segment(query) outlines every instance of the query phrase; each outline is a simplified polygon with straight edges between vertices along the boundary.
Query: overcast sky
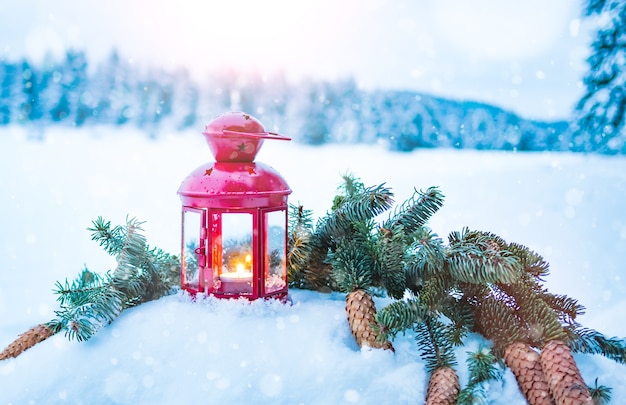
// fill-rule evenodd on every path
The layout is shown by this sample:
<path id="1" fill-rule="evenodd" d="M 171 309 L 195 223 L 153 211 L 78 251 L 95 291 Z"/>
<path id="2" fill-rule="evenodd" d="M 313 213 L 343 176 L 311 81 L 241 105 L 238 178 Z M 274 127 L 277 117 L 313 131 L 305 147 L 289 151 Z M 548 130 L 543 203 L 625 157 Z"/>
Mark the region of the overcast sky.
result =
<path id="1" fill-rule="evenodd" d="M 25 55 L 38 60 L 48 51 L 60 56 L 68 46 L 86 50 L 93 58 L 102 58 L 115 46 L 123 57 L 139 64 L 157 63 L 166 67 L 184 66 L 198 77 L 212 67 L 224 64 L 241 69 L 282 70 L 295 79 L 304 76 L 328 78 L 353 77 L 364 88 L 405 88 L 447 97 L 493 103 L 529 118 L 554 119 L 567 117 L 582 91 L 580 82 L 585 71 L 590 39 L 588 23 L 581 19 L 581 0 L 297 0 L 217 0 L 213 1 L 119 0 L 96 1 L 88 0 L 1 0 L 0 5 L 0 55 L 10 59 Z"/>

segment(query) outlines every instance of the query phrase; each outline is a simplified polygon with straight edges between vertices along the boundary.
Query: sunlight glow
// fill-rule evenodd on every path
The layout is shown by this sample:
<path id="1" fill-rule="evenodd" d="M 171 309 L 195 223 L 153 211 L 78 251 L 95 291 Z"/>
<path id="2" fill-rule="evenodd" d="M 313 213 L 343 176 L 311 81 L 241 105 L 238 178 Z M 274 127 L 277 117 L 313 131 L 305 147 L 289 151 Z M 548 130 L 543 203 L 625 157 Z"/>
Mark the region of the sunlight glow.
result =
<path id="1" fill-rule="evenodd" d="M 310 9 L 314 3 L 303 3 L 284 0 L 253 1 L 247 0 L 229 1 L 193 2 L 189 1 L 161 2 L 158 6 L 143 12 L 138 4 L 133 3 L 134 10 L 129 13 L 146 17 L 141 23 L 143 32 L 150 32 L 155 42 L 145 44 L 149 47 L 155 47 L 168 50 L 167 59 L 174 65 L 195 60 L 203 66 L 226 66 L 242 70 L 255 69 L 276 69 L 290 58 L 297 60 L 306 50 L 300 45 L 312 42 L 319 33 L 310 26 L 315 18 L 315 11 Z"/>

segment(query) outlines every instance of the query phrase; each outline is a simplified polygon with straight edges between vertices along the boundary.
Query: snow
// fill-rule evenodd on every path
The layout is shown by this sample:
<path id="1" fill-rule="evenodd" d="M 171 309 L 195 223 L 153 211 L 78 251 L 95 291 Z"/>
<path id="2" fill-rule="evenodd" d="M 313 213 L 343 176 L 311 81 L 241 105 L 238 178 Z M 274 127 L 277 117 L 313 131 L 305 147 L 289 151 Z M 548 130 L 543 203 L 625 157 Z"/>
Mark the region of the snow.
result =
<path id="1" fill-rule="evenodd" d="M 88 342 L 70 342 L 60 333 L 15 358 L 0 362 L 0 404 L 57 403 L 96 404 L 190 403 L 383 404 L 421 403 L 425 395 L 427 375 L 411 334 L 397 336 L 394 352 L 357 348 L 346 322 L 344 294 L 290 290 L 292 306 L 274 302 L 221 301 L 210 297 L 194 302 L 180 293 L 130 309 Z M 377 145 L 304 146 L 295 143 L 267 141 L 257 159 L 274 167 L 285 177 L 293 190 L 290 200 L 322 214 L 328 209 L 342 173 L 352 172 L 369 185 L 386 182 L 401 203 L 415 189 L 440 186 L 447 200 L 428 225 L 442 237 L 463 227 L 494 232 L 508 240 L 527 245 L 550 261 L 549 290 L 576 298 L 588 308 L 580 323 L 611 336 L 625 337 L 626 285 L 623 274 L 626 261 L 626 158 L 565 153 L 525 153 L 445 150 L 419 150 L 407 154 L 392 153 Z M 0 127 L 0 346 L 4 347 L 30 326 L 53 319 L 56 305 L 52 289 L 56 280 L 72 279 L 85 266 L 104 273 L 115 264 L 90 238 L 86 229 L 98 215 L 120 225 L 128 215 L 146 221 L 144 228 L 149 243 L 177 253 L 180 245 L 180 203 L 176 191 L 187 173 L 212 158 L 199 132 L 169 133 L 154 141 L 131 129 L 91 128 L 49 128 L 40 142 L 27 139 L 37 132 L 27 127 Z M 595 381 L 613 388 L 614 403 L 626 400 L 626 367 L 599 356 L 575 355 L 584 378 L 590 386 Z M 502 383 L 491 383 L 490 403 L 525 404 L 511 373 L 507 371 Z M 462 386 L 467 382 L 466 353 L 488 343 L 473 335 L 457 352 Z M 379 309 L 389 302 L 385 297 L 375 299 Z"/>

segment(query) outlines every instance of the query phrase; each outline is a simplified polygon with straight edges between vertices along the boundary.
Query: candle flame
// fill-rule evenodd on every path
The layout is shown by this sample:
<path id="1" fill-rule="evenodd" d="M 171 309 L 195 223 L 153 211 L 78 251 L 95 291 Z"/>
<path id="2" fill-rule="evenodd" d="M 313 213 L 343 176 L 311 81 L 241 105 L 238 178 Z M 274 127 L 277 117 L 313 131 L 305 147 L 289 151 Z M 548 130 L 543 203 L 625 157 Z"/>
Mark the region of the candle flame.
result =
<path id="1" fill-rule="evenodd" d="M 231 270 L 221 273 L 220 277 L 228 280 L 239 279 L 250 279 L 252 276 L 252 255 L 247 253 L 244 257 L 243 253 L 242 255 L 236 258 L 239 260 L 232 264 Z"/>
<path id="2" fill-rule="evenodd" d="M 220 278 L 224 280 L 232 280 L 251 279 L 252 276 L 252 272 L 246 269 L 243 264 L 237 264 L 235 267 L 235 271 L 225 272 L 220 275 Z"/>

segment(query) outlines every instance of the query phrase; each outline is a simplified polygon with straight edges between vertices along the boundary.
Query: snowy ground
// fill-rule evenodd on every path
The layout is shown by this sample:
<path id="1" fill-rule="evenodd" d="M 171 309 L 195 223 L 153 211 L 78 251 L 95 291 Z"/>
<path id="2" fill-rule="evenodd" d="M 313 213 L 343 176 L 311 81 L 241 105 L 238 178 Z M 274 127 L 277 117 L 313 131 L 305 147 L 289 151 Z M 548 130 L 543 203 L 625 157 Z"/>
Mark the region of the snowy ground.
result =
<path id="1" fill-rule="evenodd" d="M 262 302 L 249 304 L 211 300 L 194 304 L 182 296 L 172 296 L 130 310 L 87 343 L 69 342 L 60 334 L 15 358 L 0 363 L 0 405 L 37 403 L 130 404 L 214 403 L 357 404 L 420 403 L 425 395 L 426 374 L 411 336 L 401 336 L 394 342 L 396 353 L 359 350 L 353 342 L 345 319 L 343 294 L 324 295 L 305 291 L 291 291 L 294 306 Z M 522 243 L 542 254 L 550 263 L 549 290 L 577 298 L 588 310 L 581 323 L 611 336 L 626 337 L 623 315 L 626 310 L 626 158 L 567 154 L 421 150 L 408 154 L 389 153 L 381 146 L 306 147 L 292 143 L 267 141 L 258 159 L 281 171 L 294 191 L 290 200 L 323 214 L 329 207 L 342 173 L 353 172 L 369 186 L 385 182 L 394 190 L 400 203 L 413 189 L 439 185 L 447 198 L 443 208 L 431 219 L 430 226 L 442 236 L 463 227 L 494 232 L 508 240 Z M 107 271 L 114 263 L 91 239 L 85 229 L 100 215 L 118 225 L 128 214 L 144 221 L 149 243 L 176 253 L 180 246 L 180 203 L 176 191 L 186 174 L 212 157 L 199 133 L 172 134 L 154 142 L 131 130 L 91 129 L 51 129 L 41 142 L 27 141 L 27 131 L 18 127 L 0 127 L 0 346 L 4 347 L 20 333 L 38 323 L 51 320 L 57 307 L 52 290 L 55 281 L 74 277 L 85 264 L 93 271 Z M 599 383 L 613 387 L 613 403 L 626 401 L 626 367 L 596 356 L 578 356 L 579 366 L 588 384 L 599 378 Z M 491 386 L 493 403 L 524 404 L 510 373 L 506 373 L 504 383 Z M 474 338 L 458 351 L 462 383 L 466 382 L 465 351 L 477 349 L 481 340 Z"/>

